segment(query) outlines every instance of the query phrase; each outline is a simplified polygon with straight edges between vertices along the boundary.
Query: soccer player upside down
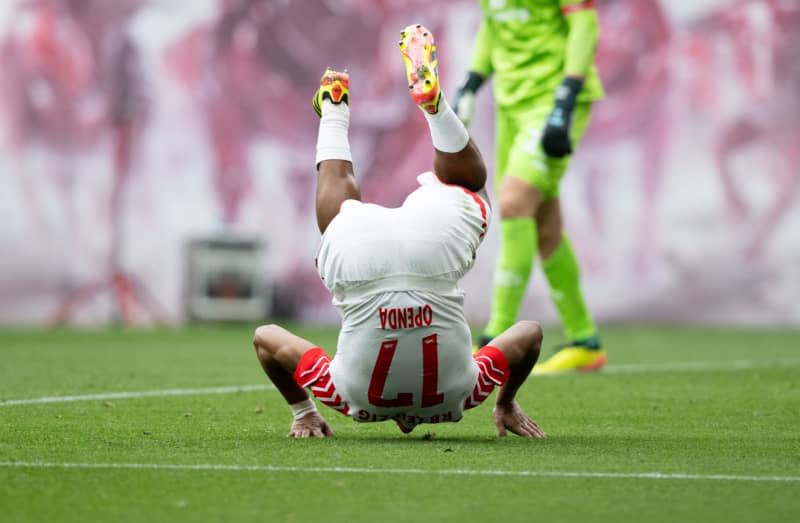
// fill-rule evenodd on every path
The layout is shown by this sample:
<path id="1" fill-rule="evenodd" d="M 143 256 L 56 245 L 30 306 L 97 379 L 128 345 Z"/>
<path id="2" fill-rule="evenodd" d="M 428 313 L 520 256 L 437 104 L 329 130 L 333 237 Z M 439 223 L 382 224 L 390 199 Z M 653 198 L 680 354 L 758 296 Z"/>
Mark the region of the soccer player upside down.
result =
<path id="1" fill-rule="evenodd" d="M 421 423 L 459 422 L 465 410 L 478 406 L 499 386 L 493 416 L 500 437 L 510 431 L 524 437 L 542 437 L 546 435 L 515 401 L 516 394 L 538 359 L 543 334 L 537 322 L 521 321 L 500 334 L 473 356 L 470 331 L 463 313 L 463 294 L 456 283 L 471 267 L 490 220 L 490 206 L 485 188 L 486 170 L 481 156 L 465 128 L 442 95 L 438 74 L 438 59 L 432 34 L 423 25 L 410 25 L 401 32 L 400 51 L 404 61 L 410 94 L 428 122 L 435 151 L 433 171 L 418 175 L 419 185 L 397 209 L 362 203 L 354 174 L 348 138 L 350 92 L 348 74 L 326 69 L 312 103 L 320 118 L 316 160 L 318 175 L 315 210 L 322 237 L 317 258 L 318 271 L 343 319 L 335 356 L 332 360 L 322 348 L 273 324 L 257 328 L 253 342 L 262 367 L 288 403 L 294 415 L 289 437 L 328 437 L 334 434 L 305 391 L 308 387 L 320 402 L 361 422 L 393 420 L 405 434 Z"/>

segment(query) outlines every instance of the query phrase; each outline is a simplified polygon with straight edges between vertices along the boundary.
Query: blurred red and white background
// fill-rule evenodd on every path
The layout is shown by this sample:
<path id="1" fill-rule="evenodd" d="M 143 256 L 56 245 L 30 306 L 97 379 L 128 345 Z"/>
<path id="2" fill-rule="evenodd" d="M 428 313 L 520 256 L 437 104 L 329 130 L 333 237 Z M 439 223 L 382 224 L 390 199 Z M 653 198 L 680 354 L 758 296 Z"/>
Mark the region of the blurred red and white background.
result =
<path id="1" fill-rule="evenodd" d="M 108 322 L 119 312 L 113 292 L 98 292 L 106 286 L 127 292 L 135 285 L 144 305 L 166 323 L 184 322 L 185 243 L 191 238 L 227 234 L 260 239 L 266 246 L 263 270 L 274 286 L 278 310 L 306 321 L 333 322 L 336 317 L 328 294 L 316 276 L 313 262 L 319 235 L 313 213 L 316 118 L 308 103 L 325 66 L 346 67 L 351 72 L 352 108 L 351 143 L 364 198 L 389 206 L 399 204 L 415 184 L 415 174 L 430 168 L 432 151 L 425 121 L 409 101 L 396 45 L 398 31 L 410 22 L 423 22 L 437 34 L 445 90 L 451 97 L 467 65 L 480 10 L 472 0 L 6 0 L 0 4 L 0 324 L 46 324 L 56 320 L 96 324 Z M 581 260 L 586 297 L 601 321 L 650 321 L 737 324 L 800 324 L 800 51 L 800 3 L 796 0 L 694 0 L 597 0 L 602 30 L 597 62 L 609 95 L 595 107 L 592 124 L 561 189 L 567 225 Z M 495 224 L 479 254 L 476 267 L 463 282 L 470 319 L 485 320 L 498 238 Z M 493 116 L 490 89 L 483 89 L 471 130 L 491 167 L 493 157 Z M 524 308 L 525 316 L 548 322 L 556 319 L 541 275 L 536 274 Z M 136 323 L 151 321 L 141 310 L 127 311 Z"/>

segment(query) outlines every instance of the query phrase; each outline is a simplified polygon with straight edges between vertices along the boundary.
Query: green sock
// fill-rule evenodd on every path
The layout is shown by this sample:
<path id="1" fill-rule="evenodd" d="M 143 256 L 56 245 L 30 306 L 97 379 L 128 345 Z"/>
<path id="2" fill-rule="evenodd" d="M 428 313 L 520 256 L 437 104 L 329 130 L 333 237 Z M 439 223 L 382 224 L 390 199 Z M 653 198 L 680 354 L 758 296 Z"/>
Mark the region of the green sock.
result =
<path id="1" fill-rule="evenodd" d="M 597 335 L 597 328 L 585 304 L 579 283 L 580 277 L 580 270 L 571 245 L 567 237 L 563 236 L 562 241 L 556 249 L 547 260 L 543 260 L 542 265 L 551 290 L 551 296 L 562 320 L 566 337 L 570 340 L 580 340 Z"/>
<path id="2" fill-rule="evenodd" d="M 492 303 L 490 320 L 484 331 L 484 335 L 490 337 L 497 336 L 515 323 L 520 305 L 525 294 L 527 286 L 537 249 L 537 235 L 535 221 L 531 218 L 514 218 L 501 220 L 501 242 L 500 253 L 494 277 Z"/>

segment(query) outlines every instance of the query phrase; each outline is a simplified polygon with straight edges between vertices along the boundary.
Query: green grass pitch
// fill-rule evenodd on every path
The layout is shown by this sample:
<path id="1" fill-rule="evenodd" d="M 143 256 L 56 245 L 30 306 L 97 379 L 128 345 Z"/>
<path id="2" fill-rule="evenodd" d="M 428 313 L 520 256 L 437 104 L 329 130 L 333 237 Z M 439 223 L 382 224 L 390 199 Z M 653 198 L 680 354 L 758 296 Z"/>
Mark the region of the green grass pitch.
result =
<path id="1" fill-rule="evenodd" d="M 250 345 L 251 327 L 206 328 L 166 331 L 2 330 L 0 339 L 0 519 L 5 522 L 320 521 L 549 521 L 666 521 L 741 522 L 800 521 L 800 345 L 798 331 L 620 327 L 603 330 L 610 357 L 608 369 L 598 374 L 530 379 L 518 399 L 550 436 L 544 441 L 496 438 L 488 404 L 469 412 L 460 424 L 423 425 L 410 435 L 402 435 L 393 424 L 358 424 L 332 411 L 322 410 L 337 434 L 332 440 L 296 440 L 285 438 L 291 415 L 277 392 L 269 389 Z M 297 329 L 299 333 L 332 351 L 337 333 L 331 329 Z M 558 341 L 553 328 L 544 330 L 547 348 Z M 132 397 L 109 394 L 133 391 Z"/>

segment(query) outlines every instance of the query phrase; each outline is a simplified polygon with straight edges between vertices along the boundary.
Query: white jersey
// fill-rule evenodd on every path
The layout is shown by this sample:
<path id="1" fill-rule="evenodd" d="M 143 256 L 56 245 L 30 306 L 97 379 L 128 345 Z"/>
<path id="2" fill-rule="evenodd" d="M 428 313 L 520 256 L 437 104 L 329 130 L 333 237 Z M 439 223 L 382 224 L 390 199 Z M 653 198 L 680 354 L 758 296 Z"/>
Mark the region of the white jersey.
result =
<path id="1" fill-rule="evenodd" d="M 464 401 L 474 385 L 477 369 L 471 355 L 471 336 L 463 312 L 463 292 L 458 289 L 457 282 L 473 265 L 476 252 L 488 228 L 489 207 L 481 197 L 460 187 L 443 184 L 432 172 L 418 176 L 420 187 L 408 196 L 400 208 L 390 208 L 346 200 L 323 236 L 317 258 L 318 271 L 342 317 L 342 325 L 336 354 L 330 366 L 330 373 L 337 390 L 350 406 L 350 415 L 358 421 L 376 421 L 399 415 L 406 416 L 409 422 L 455 421 L 461 417 Z"/>

